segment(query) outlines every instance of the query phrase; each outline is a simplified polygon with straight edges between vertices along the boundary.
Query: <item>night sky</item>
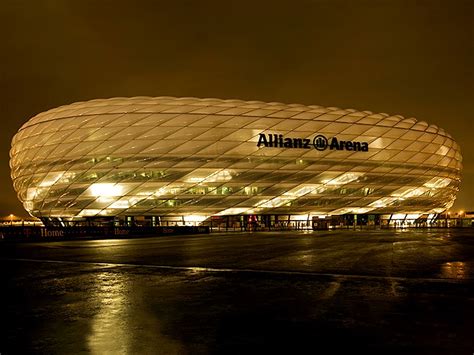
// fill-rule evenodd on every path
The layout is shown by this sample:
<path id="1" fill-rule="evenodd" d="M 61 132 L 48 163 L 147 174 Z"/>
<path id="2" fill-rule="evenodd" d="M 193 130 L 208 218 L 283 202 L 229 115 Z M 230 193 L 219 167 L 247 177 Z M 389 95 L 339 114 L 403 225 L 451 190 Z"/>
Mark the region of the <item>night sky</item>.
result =
<path id="1" fill-rule="evenodd" d="M 2 122 L 0 146 L 0 218 L 10 214 L 27 216 L 13 190 L 8 162 L 11 138 L 24 122 L 39 112 L 72 102 L 119 96 L 188 96 L 308 104 L 365 110 L 413 117 L 444 128 L 460 144 L 464 160 L 463 181 L 454 209 L 474 210 L 474 126 L 473 121 L 474 91 L 474 1 L 359 0 L 279 1 L 240 0 L 236 1 L 180 1 L 4 0 L 0 9 L 1 48 L 0 105 Z"/>

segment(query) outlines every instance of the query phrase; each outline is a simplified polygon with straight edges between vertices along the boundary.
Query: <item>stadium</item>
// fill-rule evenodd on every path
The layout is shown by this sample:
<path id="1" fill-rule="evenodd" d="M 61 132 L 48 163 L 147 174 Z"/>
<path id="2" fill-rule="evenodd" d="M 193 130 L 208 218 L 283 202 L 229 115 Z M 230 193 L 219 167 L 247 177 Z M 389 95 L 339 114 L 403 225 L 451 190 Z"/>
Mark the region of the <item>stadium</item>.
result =
<path id="1" fill-rule="evenodd" d="M 27 211 L 47 225 L 69 225 L 85 223 L 125 225 L 204 224 L 214 221 L 244 224 L 254 221 L 267 225 L 329 219 L 344 223 L 380 223 L 397 219 L 430 222 L 453 205 L 461 180 L 462 158 L 458 144 L 442 128 L 411 118 L 388 114 L 320 106 L 232 100 L 162 97 L 134 97 L 91 100 L 63 106 L 38 114 L 25 123 L 13 138 L 10 154 L 11 177 L 18 197 Z"/>

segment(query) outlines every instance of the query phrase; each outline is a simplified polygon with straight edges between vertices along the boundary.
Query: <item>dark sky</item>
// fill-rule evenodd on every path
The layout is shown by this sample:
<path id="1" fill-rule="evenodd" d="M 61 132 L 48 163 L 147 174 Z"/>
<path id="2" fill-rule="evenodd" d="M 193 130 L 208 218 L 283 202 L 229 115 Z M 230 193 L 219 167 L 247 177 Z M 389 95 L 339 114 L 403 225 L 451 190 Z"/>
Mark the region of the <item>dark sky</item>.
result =
<path id="1" fill-rule="evenodd" d="M 184 96 L 230 98 L 321 105 L 389 113 L 413 117 L 438 125 L 450 133 L 461 146 L 464 159 L 463 183 L 454 208 L 474 210 L 474 132 L 473 128 L 474 84 L 474 1 L 396 0 L 314 0 L 265 1 L 251 0 L 225 1 L 190 1 L 4 0 L 0 8 L 1 49 L 0 102 L 2 121 L 0 148 L 0 217 L 10 214 L 26 215 L 14 192 L 9 175 L 8 155 L 11 139 L 23 122 L 41 111 L 77 101 L 118 96 Z"/>

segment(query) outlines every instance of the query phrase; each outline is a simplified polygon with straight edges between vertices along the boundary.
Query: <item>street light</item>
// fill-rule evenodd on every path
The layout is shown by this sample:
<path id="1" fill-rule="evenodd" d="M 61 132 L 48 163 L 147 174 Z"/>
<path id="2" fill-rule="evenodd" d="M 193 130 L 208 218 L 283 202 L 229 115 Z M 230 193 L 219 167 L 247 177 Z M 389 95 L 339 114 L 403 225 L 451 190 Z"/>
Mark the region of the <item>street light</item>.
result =
<path id="1" fill-rule="evenodd" d="M 10 224 L 12 227 L 12 223 L 14 215 L 12 214 L 9 215 L 10 219 Z"/>
<path id="2" fill-rule="evenodd" d="M 451 213 L 446 210 L 445 215 L 445 226 L 447 229 L 448 225 L 448 217 L 450 214 Z"/>

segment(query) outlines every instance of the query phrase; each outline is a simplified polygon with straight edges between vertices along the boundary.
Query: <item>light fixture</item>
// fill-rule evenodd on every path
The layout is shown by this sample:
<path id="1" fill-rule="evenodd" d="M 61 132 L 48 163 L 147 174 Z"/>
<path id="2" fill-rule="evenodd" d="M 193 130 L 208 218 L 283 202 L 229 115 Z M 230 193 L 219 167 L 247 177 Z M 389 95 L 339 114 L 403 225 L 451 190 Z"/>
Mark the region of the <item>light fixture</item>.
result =
<path id="1" fill-rule="evenodd" d="M 108 197 L 121 196 L 123 191 L 123 187 L 118 184 L 108 183 L 95 183 L 90 186 L 90 191 L 92 195 L 92 196 L 101 197 Z"/>

